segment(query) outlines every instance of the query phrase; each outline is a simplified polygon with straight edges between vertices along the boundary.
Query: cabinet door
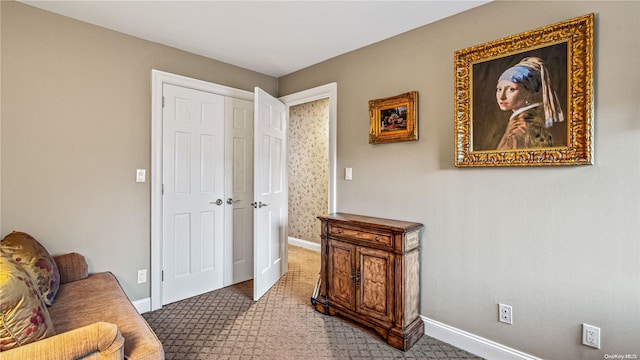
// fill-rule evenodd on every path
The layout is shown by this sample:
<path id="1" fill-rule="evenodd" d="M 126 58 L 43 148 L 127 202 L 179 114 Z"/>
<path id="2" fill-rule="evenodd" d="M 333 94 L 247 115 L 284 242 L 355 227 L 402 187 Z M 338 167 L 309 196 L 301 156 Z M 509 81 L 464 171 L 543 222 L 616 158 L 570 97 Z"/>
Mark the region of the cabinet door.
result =
<path id="1" fill-rule="evenodd" d="M 382 250 L 357 247 L 357 259 L 356 276 L 360 278 L 357 287 L 356 308 L 356 312 L 368 316 L 384 321 L 389 323 L 393 321 L 394 285 L 394 254 Z"/>
<path id="2" fill-rule="evenodd" d="M 354 289 L 355 283 L 354 274 L 355 268 L 354 264 L 355 256 L 355 247 L 350 244 L 333 240 L 328 240 L 328 267 L 327 271 L 328 297 L 332 305 L 339 305 L 350 310 L 354 310 L 355 306 L 355 293 Z"/>

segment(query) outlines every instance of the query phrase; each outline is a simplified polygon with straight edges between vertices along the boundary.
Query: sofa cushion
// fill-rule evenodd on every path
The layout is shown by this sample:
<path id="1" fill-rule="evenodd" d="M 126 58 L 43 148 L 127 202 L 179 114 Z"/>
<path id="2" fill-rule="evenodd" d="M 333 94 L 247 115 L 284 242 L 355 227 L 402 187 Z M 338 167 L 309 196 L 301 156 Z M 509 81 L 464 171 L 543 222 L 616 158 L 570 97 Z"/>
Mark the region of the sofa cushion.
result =
<path id="1" fill-rule="evenodd" d="M 124 351 L 126 359 L 161 359 L 164 355 L 162 345 L 155 334 L 127 297 L 114 275 L 108 271 L 89 275 L 86 279 L 75 281 L 61 285 L 56 301 L 49 309 L 56 331 L 60 333 L 101 321 L 112 323 L 116 325 L 124 338 Z"/>
<path id="2" fill-rule="evenodd" d="M 27 271 L 7 254 L 0 249 L 0 352 L 4 351 L 42 339 L 55 334 L 54 327 L 43 299 Z"/>
<path id="3" fill-rule="evenodd" d="M 24 232 L 18 232 L 14 231 L 5 237 L 0 243 L 0 248 L 8 255 L 23 266 L 39 289 L 46 304 L 51 305 L 57 293 L 60 283 L 60 277 L 58 269 L 55 262 L 46 249 L 35 239 L 30 235 Z"/>
<path id="4" fill-rule="evenodd" d="M 88 265 L 84 256 L 74 252 L 71 253 L 55 256 L 53 258 L 57 265 L 60 276 L 60 284 L 63 284 L 87 278 L 88 274 Z"/>

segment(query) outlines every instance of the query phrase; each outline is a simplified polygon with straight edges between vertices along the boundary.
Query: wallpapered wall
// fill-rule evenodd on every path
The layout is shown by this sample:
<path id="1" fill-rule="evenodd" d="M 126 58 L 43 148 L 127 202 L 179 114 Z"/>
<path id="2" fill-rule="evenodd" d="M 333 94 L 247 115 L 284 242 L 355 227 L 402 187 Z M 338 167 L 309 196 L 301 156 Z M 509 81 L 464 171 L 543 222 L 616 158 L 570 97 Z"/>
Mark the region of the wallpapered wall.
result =
<path id="1" fill-rule="evenodd" d="M 328 156 L 329 104 L 328 98 L 294 106 L 290 108 L 289 139 L 288 147 L 289 157 L 289 236 L 296 238 L 318 243 L 320 242 L 320 228 L 317 216 L 327 212 L 328 206 L 328 193 L 329 161 Z"/>

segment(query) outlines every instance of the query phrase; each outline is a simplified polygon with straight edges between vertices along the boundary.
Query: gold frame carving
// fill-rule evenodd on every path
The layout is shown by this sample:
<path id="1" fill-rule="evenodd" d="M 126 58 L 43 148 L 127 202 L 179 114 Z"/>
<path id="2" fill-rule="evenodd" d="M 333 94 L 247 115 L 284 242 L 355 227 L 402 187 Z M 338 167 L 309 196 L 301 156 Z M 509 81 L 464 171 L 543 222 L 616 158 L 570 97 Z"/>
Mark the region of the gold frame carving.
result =
<path id="1" fill-rule="evenodd" d="M 594 13 L 583 16 L 461 50 L 455 52 L 454 86 L 455 90 L 455 167 L 593 165 L 593 33 Z M 564 121 L 555 122 L 543 127 L 549 132 L 550 146 L 538 147 L 533 146 L 507 149 L 502 145 L 507 134 L 509 117 L 513 112 L 501 111 L 496 99 L 496 85 L 500 74 L 526 57 L 533 57 L 544 59 L 557 102 L 562 109 Z"/>
<path id="2" fill-rule="evenodd" d="M 375 144 L 404 141 L 412 141 L 418 139 L 418 125 L 417 121 L 418 103 L 418 91 L 412 91 L 410 92 L 387 98 L 371 100 L 369 102 L 370 129 L 369 138 L 369 144 Z"/>

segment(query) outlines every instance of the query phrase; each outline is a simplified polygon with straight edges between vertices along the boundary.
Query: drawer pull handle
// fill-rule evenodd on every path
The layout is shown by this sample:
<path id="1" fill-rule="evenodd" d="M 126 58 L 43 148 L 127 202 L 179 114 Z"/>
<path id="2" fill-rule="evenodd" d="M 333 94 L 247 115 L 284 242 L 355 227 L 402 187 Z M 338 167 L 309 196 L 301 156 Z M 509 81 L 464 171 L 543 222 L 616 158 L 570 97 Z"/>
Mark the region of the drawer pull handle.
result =
<path id="1" fill-rule="evenodd" d="M 380 237 L 378 236 L 376 236 L 375 239 L 376 241 L 380 241 Z"/>
<path id="2" fill-rule="evenodd" d="M 342 234 L 343 231 L 340 229 L 338 229 L 337 232 L 338 234 Z"/>

